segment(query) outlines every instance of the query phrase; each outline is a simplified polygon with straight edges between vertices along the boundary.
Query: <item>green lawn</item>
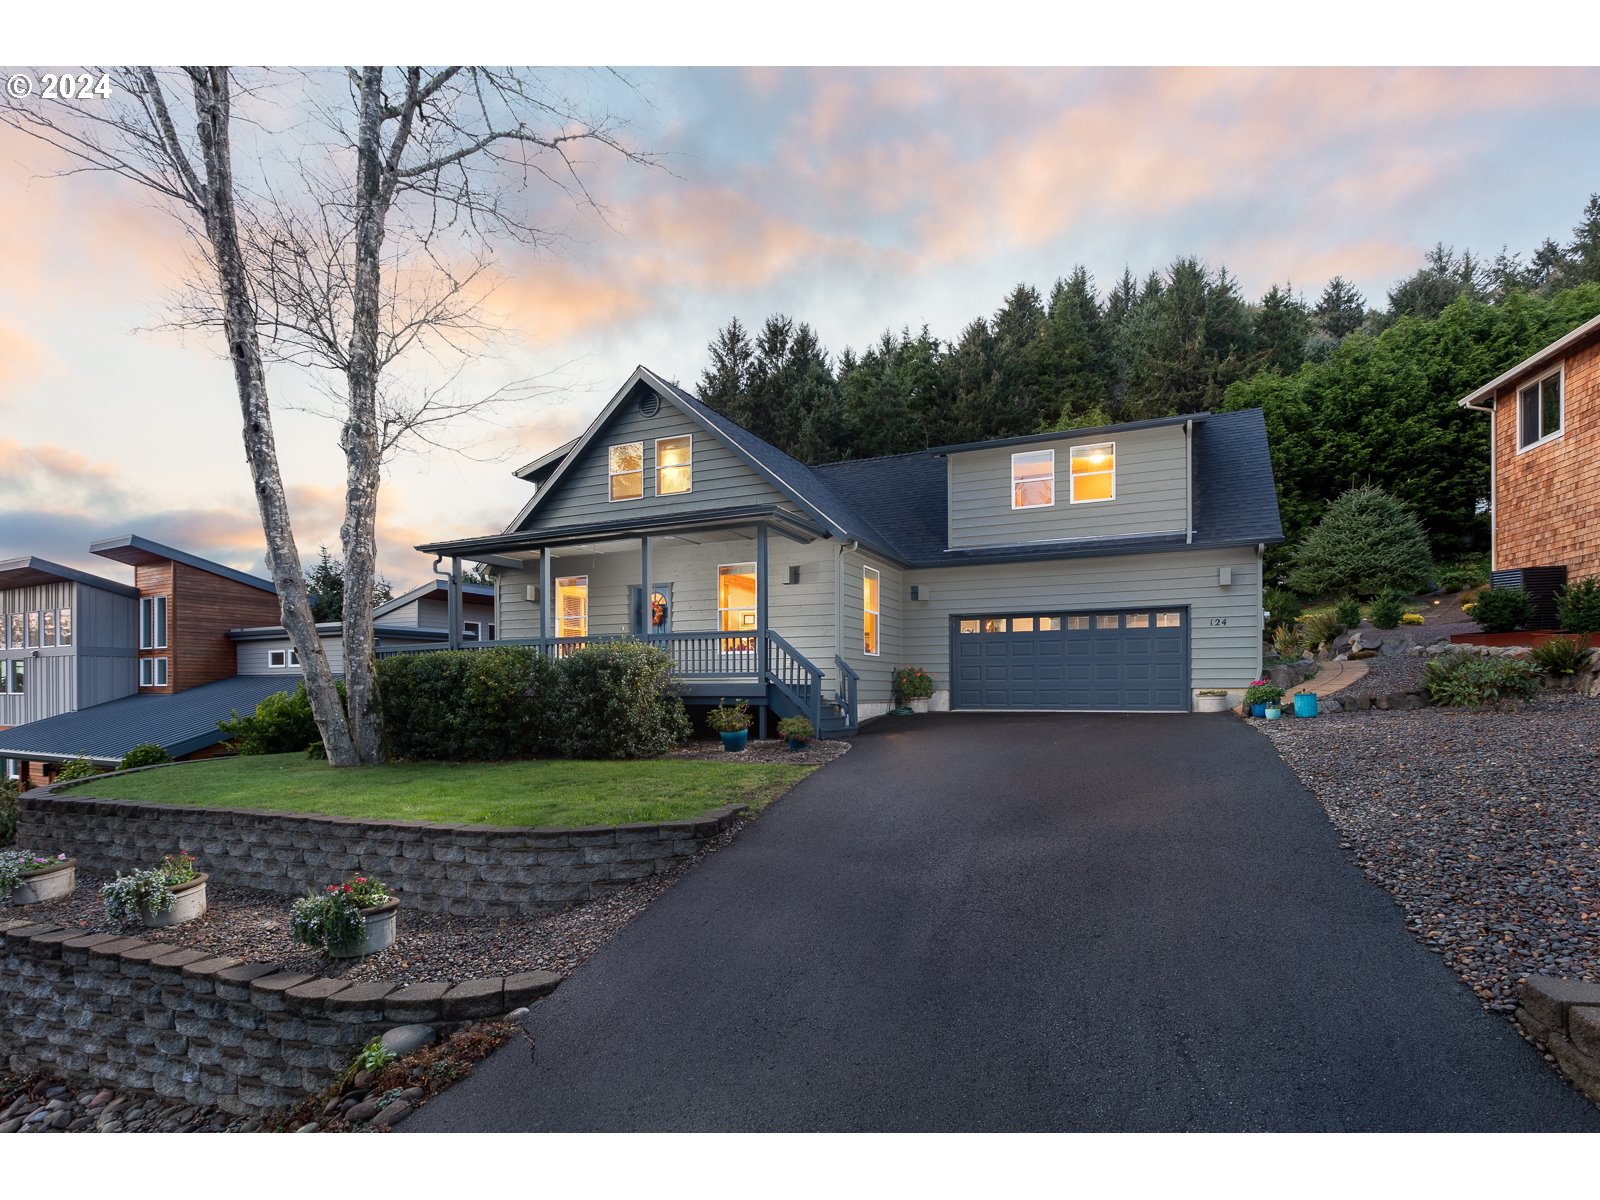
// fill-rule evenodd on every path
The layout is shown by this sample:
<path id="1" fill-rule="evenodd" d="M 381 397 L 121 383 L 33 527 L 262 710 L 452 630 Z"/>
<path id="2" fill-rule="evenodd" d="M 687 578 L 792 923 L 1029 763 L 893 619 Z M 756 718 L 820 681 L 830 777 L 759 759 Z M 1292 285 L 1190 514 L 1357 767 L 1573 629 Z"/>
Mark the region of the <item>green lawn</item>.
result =
<path id="1" fill-rule="evenodd" d="M 590 826 L 689 818 L 729 803 L 744 803 L 758 810 L 785 792 L 815 767 L 686 759 L 615 762 L 553 760 L 482 764 L 412 763 L 336 770 L 298 754 L 228 758 L 102 780 L 87 780 L 80 791 L 97 797 L 194 806 L 290 811 L 365 818 L 511 826 Z"/>

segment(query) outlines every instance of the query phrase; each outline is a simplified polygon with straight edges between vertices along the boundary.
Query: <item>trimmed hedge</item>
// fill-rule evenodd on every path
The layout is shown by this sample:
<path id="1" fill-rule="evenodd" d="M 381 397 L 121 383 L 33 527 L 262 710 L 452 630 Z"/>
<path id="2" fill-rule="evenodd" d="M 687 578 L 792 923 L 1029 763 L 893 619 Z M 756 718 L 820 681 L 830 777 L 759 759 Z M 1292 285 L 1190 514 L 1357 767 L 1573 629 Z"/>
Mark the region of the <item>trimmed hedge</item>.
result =
<path id="1" fill-rule="evenodd" d="M 386 755 L 394 759 L 484 761 L 556 755 L 575 758 L 635 758 L 659 755 L 689 734 L 688 718 L 674 685 L 674 662 L 663 649 L 636 641 L 596 643 L 560 659 L 550 659 L 531 647 L 500 647 L 468 651 L 438 651 L 388 656 L 378 662 Z"/>
<path id="2" fill-rule="evenodd" d="M 1534 605 L 1532 599 L 1525 590 L 1517 588 L 1491 588 L 1479 593 L 1472 612 L 1472 618 L 1484 631 L 1492 633 L 1511 632 L 1518 628 L 1527 626 L 1534 618 Z"/>

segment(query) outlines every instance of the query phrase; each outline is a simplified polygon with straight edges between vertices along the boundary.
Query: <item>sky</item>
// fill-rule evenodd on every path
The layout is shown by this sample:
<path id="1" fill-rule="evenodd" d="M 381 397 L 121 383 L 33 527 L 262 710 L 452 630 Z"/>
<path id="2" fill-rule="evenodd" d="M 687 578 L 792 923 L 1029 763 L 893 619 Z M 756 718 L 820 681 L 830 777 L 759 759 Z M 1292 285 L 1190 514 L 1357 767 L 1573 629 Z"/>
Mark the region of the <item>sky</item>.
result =
<path id="1" fill-rule="evenodd" d="M 398 455 L 386 468 L 380 511 L 380 569 L 400 588 L 426 580 L 430 561 L 410 548 L 420 541 L 500 531 L 528 497 L 512 469 L 581 432 L 639 362 L 694 390 L 713 334 L 734 315 L 750 326 L 779 311 L 810 322 L 834 353 L 903 326 L 951 339 L 1023 281 L 1043 291 L 1081 262 L 1104 290 L 1128 267 L 1140 276 L 1188 253 L 1231 271 L 1251 298 L 1284 281 L 1313 300 L 1329 277 L 1343 273 L 1376 305 L 1436 241 L 1488 255 L 1566 237 L 1600 181 L 1600 70 L 1590 68 L 992 69 L 726 67 L 560 73 L 553 85 L 622 121 L 626 144 L 660 156 L 653 168 L 594 151 L 580 170 L 598 211 L 541 181 L 517 197 L 553 236 L 545 245 L 499 247 L 481 310 L 500 335 L 463 364 L 436 357 L 401 364 L 395 382 L 420 389 L 453 378 L 458 395 L 485 395 L 515 381 L 537 380 L 537 392 L 449 432 L 450 448 Z M 52 174 L 66 164 L 37 142 L 0 128 L 0 559 L 28 553 L 123 578 L 127 570 L 87 553 L 89 541 L 133 532 L 263 574 L 263 544 L 242 450 L 231 369 L 207 336 L 162 329 L 188 261 L 176 222 L 148 192 L 108 176 Z M 301 553 L 338 545 L 344 471 L 334 423 L 301 410 L 314 396 L 303 372 L 276 366 L 268 377 Z"/>

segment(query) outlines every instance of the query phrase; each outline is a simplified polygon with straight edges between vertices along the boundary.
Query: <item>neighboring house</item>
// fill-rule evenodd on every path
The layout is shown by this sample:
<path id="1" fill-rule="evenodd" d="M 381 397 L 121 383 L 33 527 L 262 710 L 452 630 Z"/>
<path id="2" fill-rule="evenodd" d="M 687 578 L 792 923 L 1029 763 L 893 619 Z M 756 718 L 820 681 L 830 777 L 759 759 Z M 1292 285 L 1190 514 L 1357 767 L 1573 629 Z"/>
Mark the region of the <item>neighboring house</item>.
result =
<path id="1" fill-rule="evenodd" d="M 1491 566 L 1506 583 L 1537 580 L 1546 587 L 1563 577 L 1575 579 L 1600 574 L 1600 316 L 1561 337 L 1457 402 L 1465 408 L 1490 414 L 1491 513 Z M 1540 573 L 1539 568 L 1557 568 L 1554 574 Z"/>
<path id="2" fill-rule="evenodd" d="M 419 546 L 425 553 L 487 563 L 496 573 L 496 623 L 501 643 L 537 644 L 553 655 L 604 636 L 649 636 L 674 655 L 691 703 L 743 696 L 765 714 L 806 713 L 826 732 L 843 732 L 890 709 L 894 668 L 918 664 L 936 677 L 935 708 L 1188 711 L 1199 688 L 1241 689 L 1261 670 L 1262 554 L 1282 537 L 1264 424 L 1259 411 L 1186 416 L 951 447 L 808 468 L 641 366 L 580 438 L 517 471 L 536 490 L 503 534 Z"/>
<path id="3" fill-rule="evenodd" d="M 447 580 L 438 579 L 377 606 L 374 610 L 374 619 L 390 626 L 447 630 L 449 623 L 448 603 L 449 591 Z M 492 641 L 496 639 L 495 588 L 489 585 L 463 583 L 460 589 L 463 612 L 462 636 L 465 641 Z"/>

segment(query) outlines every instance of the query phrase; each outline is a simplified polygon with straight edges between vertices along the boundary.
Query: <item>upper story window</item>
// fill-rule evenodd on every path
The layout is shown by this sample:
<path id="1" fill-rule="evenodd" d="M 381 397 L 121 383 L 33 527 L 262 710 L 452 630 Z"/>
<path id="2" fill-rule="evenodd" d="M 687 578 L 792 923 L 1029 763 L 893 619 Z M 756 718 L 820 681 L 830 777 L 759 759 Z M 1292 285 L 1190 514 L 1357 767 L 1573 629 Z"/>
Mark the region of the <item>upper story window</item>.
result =
<path id="1" fill-rule="evenodd" d="M 656 465 L 656 495 L 662 495 L 689 493 L 692 489 L 692 435 L 657 439 L 655 443 Z"/>
<path id="2" fill-rule="evenodd" d="M 609 447 L 609 475 L 610 501 L 617 501 L 641 498 L 643 494 L 643 442 L 633 442 Z"/>
<path id="3" fill-rule="evenodd" d="M 72 645 L 73 629 L 72 608 L 61 608 L 57 614 L 57 644 L 64 647 Z"/>
<path id="4" fill-rule="evenodd" d="M 880 571 L 868 566 L 863 568 L 863 652 L 870 656 L 876 656 L 880 653 L 879 640 L 879 624 L 881 589 Z"/>
<path id="5" fill-rule="evenodd" d="M 1115 498 L 1115 443 L 1108 442 L 1083 446 L 1073 446 L 1070 452 L 1070 499 L 1072 503 L 1107 501 Z"/>
<path id="6" fill-rule="evenodd" d="M 56 634 L 56 610 L 42 610 L 41 615 L 41 640 L 40 645 L 44 647 L 52 647 L 57 645 Z"/>
<path id="7" fill-rule="evenodd" d="M 588 576 L 579 576 L 556 579 L 556 637 L 587 637 L 587 616 Z"/>
<path id="8" fill-rule="evenodd" d="M 139 686 L 144 687 L 167 687 L 169 679 L 168 668 L 169 660 L 165 657 L 139 659 Z"/>
<path id="9" fill-rule="evenodd" d="M 40 647 L 40 613 L 36 611 L 26 613 L 26 647 Z"/>
<path id="10" fill-rule="evenodd" d="M 164 595 L 142 596 L 139 603 L 140 619 L 140 649 L 165 649 L 168 645 L 168 597 Z"/>
<path id="11" fill-rule="evenodd" d="M 1559 435 L 1563 427 L 1562 387 L 1564 368 L 1558 370 L 1520 390 L 1518 407 L 1519 417 L 1518 448 L 1524 449 Z"/>
<path id="12" fill-rule="evenodd" d="M 1012 509 L 1054 506 L 1054 449 L 1014 453 L 1011 458 Z"/>
<path id="13" fill-rule="evenodd" d="M 14 649 L 24 646 L 24 630 L 25 618 L 22 612 L 8 614 L 9 636 L 9 647 Z"/>

